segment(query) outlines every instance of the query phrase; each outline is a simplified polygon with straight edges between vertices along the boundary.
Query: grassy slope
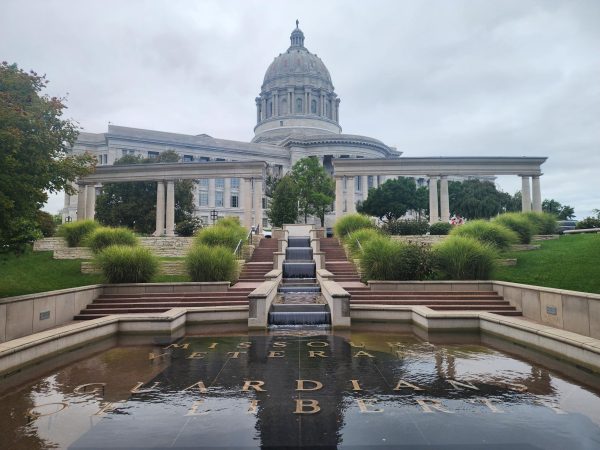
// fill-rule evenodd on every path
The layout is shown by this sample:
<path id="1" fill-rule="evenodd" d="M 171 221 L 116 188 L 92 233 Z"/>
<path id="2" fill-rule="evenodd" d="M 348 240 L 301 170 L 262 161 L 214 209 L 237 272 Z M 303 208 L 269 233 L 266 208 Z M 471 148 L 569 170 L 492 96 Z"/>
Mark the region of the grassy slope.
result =
<path id="1" fill-rule="evenodd" d="M 81 260 L 52 260 L 52 252 L 32 252 L 22 256 L 0 255 L 0 297 L 14 296 L 73 287 L 99 283 L 103 282 L 103 276 L 95 274 L 82 274 L 80 270 Z M 165 282 L 190 281 L 186 276 L 157 276 L 154 282 Z"/>
<path id="2" fill-rule="evenodd" d="M 513 267 L 503 267 L 498 270 L 494 279 L 564 289 L 596 293 L 600 293 L 600 234 L 563 235 L 559 240 L 545 241 L 541 243 L 541 249 L 532 251 L 505 253 L 506 258 L 517 258 L 517 265 Z"/>

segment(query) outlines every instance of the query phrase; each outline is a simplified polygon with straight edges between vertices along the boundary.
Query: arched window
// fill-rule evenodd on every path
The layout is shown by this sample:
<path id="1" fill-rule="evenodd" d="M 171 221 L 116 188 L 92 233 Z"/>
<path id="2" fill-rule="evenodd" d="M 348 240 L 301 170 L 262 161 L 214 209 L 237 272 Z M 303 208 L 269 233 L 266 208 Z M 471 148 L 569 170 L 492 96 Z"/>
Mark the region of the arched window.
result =
<path id="1" fill-rule="evenodd" d="M 316 114 L 317 112 L 317 102 L 314 98 L 311 102 L 311 113 Z"/>
<path id="2" fill-rule="evenodd" d="M 301 98 L 297 98 L 296 101 L 296 111 L 297 113 L 301 113 L 302 111 L 302 100 Z"/>
<path id="3" fill-rule="evenodd" d="M 282 99 L 280 107 L 280 115 L 287 114 L 288 112 L 288 108 L 287 101 L 284 97 L 284 99 Z"/>

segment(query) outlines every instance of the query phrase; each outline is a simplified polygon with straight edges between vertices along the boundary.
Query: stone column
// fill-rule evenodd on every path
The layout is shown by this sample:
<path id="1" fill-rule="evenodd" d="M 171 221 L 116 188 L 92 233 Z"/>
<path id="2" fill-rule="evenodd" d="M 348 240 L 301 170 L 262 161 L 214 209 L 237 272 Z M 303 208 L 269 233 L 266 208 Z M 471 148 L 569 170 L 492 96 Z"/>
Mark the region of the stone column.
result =
<path id="1" fill-rule="evenodd" d="M 356 212 L 355 201 L 355 192 L 356 188 L 355 183 L 355 177 L 347 177 L 347 187 L 346 191 L 347 203 L 347 213 L 351 214 Z"/>
<path id="2" fill-rule="evenodd" d="M 440 220 L 443 222 L 448 222 L 450 217 L 449 201 L 448 186 L 448 180 L 447 176 L 440 176 L 440 211 L 441 215 Z"/>
<path id="3" fill-rule="evenodd" d="M 532 176 L 532 208 L 534 212 L 542 212 L 542 201 L 540 183 L 540 176 Z"/>
<path id="4" fill-rule="evenodd" d="M 224 194 L 223 205 L 226 209 L 231 207 L 231 178 L 225 178 L 224 181 Z"/>
<path id="5" fill-rule="evenodd" d="M 77 209 L 77 215 L 76 220 L 84 220 L 86 217 L 86 185 L 82 184 L 78 184 L 78 188 Z"/>
<path id="6" fill-rule="evenodd" d="M 429 198 L 430 220 L 430 225 L 439 221 L 438 203 L 437 176 L 429 176 Z"/>
<path id="7" fill-rule="evenodd" d="M 311 97 L 311 93 L 309 90 L 307 93 L 307 114 L 311 114 L 311 101 L 312 101 Z"/>
<path id="8" fill-rule="evenodd" d="M 263 120 L 267 118 L 267 103 L 266 98 L 263 98 L 262 101 L 261 115 Z"/>
<path id="9" fill-rule="evenodd" d="M 210 178 L 208 184 L 208 207 L 212 209 L 214 209 L 216 204 L 215 199 L 215 180 L 214 178 Z"/>
<path id="10" fill-rule="evenodd" d="M 320 103 L 321 109 L 320 107 L 321 114 L 319 115 L 324 116 L 325 116 L 325 94 L 323 93 L 322 92 L 320 97 L 321 101 L 321 105 Z"/>
<path id="11" fill-rule="evenodd" d="M 275 116 L 279 116 L 279 107 L 278 94 L 276 91 L 273 95 L 273 115 Z"/>
<path id="12" fill-rule="evenodd" d="M 262 229 L 263 210 L 262 206 L 263 188 L 263 179 L 254 178 L 254 225 L 259 225 Z"/>
<path id="13" fill-rule="evenodd" d="M 521 189 L 522 197 L 522 212 L 527 212 L 531 211 L 531 193 L 530 189 L 529 176 L 521 176 L 522 180 L 522 191 Z"/>
<path id="14" fill-rule="evenodd" d="M 344 199 L 344 191 L 343 186 L 344 178 L 339 176 L 335 176 L 335 210 L 336 220 L 342 217 L 344 213 L 343 211 Z"/>
<path id="15" fill-rule="evenodd" d="M 166 182 L 166 213 L 165 236 L 174 236 L 175 224 L 175 196 L 174 181 L 170 180 Z"/>
<path id="16" fill-rule="evenodd" d="M 242 225 L 249 230 L 252 225 L 252 180 L 249 178 L 243 178 L 241 188 L 241 195 L 243 198 L 242 203 L 243 211 L 243 220 Z"/>
<path id="17" fill-rule="evenodd" d="M 159 236 L 163 235 L 165 227 L 165 185 L 164 181 L 157 181 L 157 190 L 156 213 L 156 229 L 153 236 Z"/>
<path id="18" fill-rule="evenodd" d="M 305 103 L 304 112 L 305 114 L 309 114 L 310 112 L 309 93 L 307 92 L 305 92 L 304 97 L 304 105 Z"/>
<path id="19" fill-rule="evenodd" d="M 361 183 L 361 185 L 363 196 L 362 195 L 363 201 L 367 199 L 368 195 L 369 186 L 368 185 L 368 176 L 362 176 Z"/>
<path id="20" fill-rule="evenodd" d="M 85 215 L 86 219 L 90 219 L 93 220 L 95 215 L 95 210 L 96 192 L 95 185 L 87 185 L 86 190 L 86 211 Z"/>

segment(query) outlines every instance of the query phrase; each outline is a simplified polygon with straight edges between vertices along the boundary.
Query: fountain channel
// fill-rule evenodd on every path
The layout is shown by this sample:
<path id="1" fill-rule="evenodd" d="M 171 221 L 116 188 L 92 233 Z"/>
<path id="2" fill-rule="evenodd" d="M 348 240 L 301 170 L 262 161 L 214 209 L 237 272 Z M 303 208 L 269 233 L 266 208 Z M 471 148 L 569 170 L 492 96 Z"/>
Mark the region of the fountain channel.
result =
<path id="1" fill-rule="evenodd" d="M 286 256 L 282 266 L 283 276 L 282 282 L 278 289 L 278 299 L 273 303 L 269 312 L 269 325 L 329 325 L 331 321 L 331 315 L 328 305 L 322 300 L 320 287 L 316 279 L 316 264 L 313 258 L 313 251 L 310 244 L 310 237 L 289 237 L 286 252 Z"/>

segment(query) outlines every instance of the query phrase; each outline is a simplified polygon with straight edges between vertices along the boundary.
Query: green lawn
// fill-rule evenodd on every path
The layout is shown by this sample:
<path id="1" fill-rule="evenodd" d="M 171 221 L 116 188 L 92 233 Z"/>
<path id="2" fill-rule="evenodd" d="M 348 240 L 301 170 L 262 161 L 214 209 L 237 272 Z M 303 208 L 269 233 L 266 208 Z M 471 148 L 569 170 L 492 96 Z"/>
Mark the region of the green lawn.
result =
<path id="1" fill-rule="evenodd" d="M 572 290 L 596 293 L 600 293 L 600 234 L 582 234 L 578 235 L 566 235 L 557 240 L 542 241 L 540 250 L 504 253 L 505 258 L 517 258 L 517 265 L 513 267 L 501 267 L 496 273 L 495 279 L 506 281 Z"/>
<path id="2" fill-rule="evenodd" d="M 0 297 L 14 296 L 100 283 L 104 282 L 102 275 L 92 274 L 82 274 L 80 270 L 81 260 L 54 260 L 51 252 L 31 252 L 21 256 L 0 255 Z M 155 278 L 154 282 L 166 282 L 189 281 L 187 276 L 170 276 L 162 275 Z"/>

